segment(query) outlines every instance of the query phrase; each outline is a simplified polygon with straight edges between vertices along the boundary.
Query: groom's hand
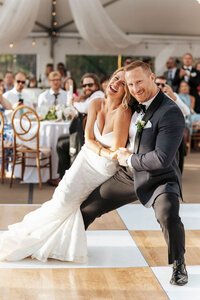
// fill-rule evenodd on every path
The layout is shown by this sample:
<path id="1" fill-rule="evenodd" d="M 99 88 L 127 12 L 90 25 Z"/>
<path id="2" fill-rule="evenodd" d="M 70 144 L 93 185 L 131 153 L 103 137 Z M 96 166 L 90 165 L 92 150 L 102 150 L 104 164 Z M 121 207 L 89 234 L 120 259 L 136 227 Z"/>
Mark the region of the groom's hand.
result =
<path id="1" fill-rule="evenodd" d="M 126 162 L 129 156 L 129 155 L 133 154 L 131 153 L 125 148 L 119 148 L 118 152 L 117 153 L 117 157 L 119 164 L 123 166 L 127 166 L 127 162 Z"/>

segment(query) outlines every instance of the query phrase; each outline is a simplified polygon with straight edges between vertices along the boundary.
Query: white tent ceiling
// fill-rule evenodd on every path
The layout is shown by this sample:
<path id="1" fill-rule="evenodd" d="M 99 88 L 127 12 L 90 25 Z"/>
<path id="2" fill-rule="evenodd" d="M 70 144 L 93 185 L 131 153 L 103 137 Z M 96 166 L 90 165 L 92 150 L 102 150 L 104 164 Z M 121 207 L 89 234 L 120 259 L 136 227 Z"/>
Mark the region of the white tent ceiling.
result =
<path id="1" fill-rule="evenodd" d="M 117 26 L 126 33 L 129 33 L 139 35 L 171 35 L 199 37 L 200 35 L 200 6 L 196 0 L 166 0 L 168 1 L 160 0 L 119 0 L 115 1 L 105 0 L 100 0 L 103 5 L 109 4 L 105 8 L 106 12 Z M 56 7 L 56 15 L 58 27 L 69 22 L 69 25 L 60 30 L 61 32 L 70 33 L 77 33 L 77 29 L 72 16 L 69 5 L 68 0 L 57 0 Z M 50 27 L 51 23 L 51 0 L 42 0 L 40 6 L 37 21 L 45 26 Z M 34 32 L 41 32 L 44 30 L 37 25 L 35 25 L 33 29 Z M 87 0 L 83 0 L 86 4 L 87 4 Z"/>
<path id="2" fill-rule="evenodd" d="M 155 57 L 155 68 L 158 73 L 161 73 L 165 67 L 165 62 L 169 56 L 175 56 L 180 57 L 187 52 L 191 52 L 195 58 L 200 58 L 200 17 L 200 4 L 195 0 L 170 0 L 166 1 L 162 0 L 100 0 L 106 13 L 111 20 L 122 32 L 138 42 L 120 50 L 115 47 L 102 49 L 94 49 L 82 37 L 73 19 L 68 0 L 40 0 L 39 8 L 34 26 L 28 37 L 24 40 L 15 42 L 14 47 L 9 49 L 9 43 L 5 44 L 1 44 L 0 53 L 37 54 L 37 67 L 38 73 L 44 71 L 46 63 L 51 62 L 56 63 L 60 61 L 65 62 L 66 56 L 71 54 L 80 55 L 113 55 L 150 56 Z M 52 1 L 56 1 L 56 29 L 59 28 L 54 40 L 49 34 L 52 22 Z M 88 4 L 92 0 L 81 0 L 89 8 Z M 12 0 L 0 0 L 0 2 L 5 3 Z M 33 39 L 37 43 L 31 45 Z M 25 0 L 33 2 L 36 0 Z M 53 39 L 56 43 L 51 43 Z"/>

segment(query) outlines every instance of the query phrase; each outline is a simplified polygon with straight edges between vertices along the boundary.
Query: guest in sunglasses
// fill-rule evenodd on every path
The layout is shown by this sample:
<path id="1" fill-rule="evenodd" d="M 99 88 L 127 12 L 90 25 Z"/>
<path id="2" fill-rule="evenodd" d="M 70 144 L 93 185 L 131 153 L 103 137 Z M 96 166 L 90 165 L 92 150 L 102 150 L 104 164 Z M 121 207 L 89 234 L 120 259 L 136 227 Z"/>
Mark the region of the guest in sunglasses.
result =
<path id="1" fill-rule="evenodd" d="M 155 80 L 156 85 L 160 88 L 160 90 L 164 93 L 176 103 L 182 112 L 184 116 L 186 116 L 190 114 L 190 111 L 187 106 L 180 98 L 178 94 L 173 91 L 171 87 L 167 84 L 167 78 L 163 76 L 157 76 Z"/>
<path id="2" fill-rule="evenodd" d="M 79 97 L 73 97 L 72 102 L 75 108 L 81 113 L 86 113 L 87 115 L 89 105 L 91 101 L 97 98 L 104 98 L 104 94 L 101 90 L 100 81 L 97 75 L 92 73 L 87 73 L 83 75 L 81 79 L 81 83 L 83 94 Z"/>
<path id="3" fill-rule="evenodd" d="M 26 82 L 26 76 L 23 72 L 19 71 L 21 72 L 16 73 L 14 83 L 14 88 L 10 90 L 3 94 L 3 95 L 11 104 L 14 107 L 20 104 L 22 104 L 32 107 L 32 103 L 30 98 L 29 95 L 24 92 L 24 90 Z"/>

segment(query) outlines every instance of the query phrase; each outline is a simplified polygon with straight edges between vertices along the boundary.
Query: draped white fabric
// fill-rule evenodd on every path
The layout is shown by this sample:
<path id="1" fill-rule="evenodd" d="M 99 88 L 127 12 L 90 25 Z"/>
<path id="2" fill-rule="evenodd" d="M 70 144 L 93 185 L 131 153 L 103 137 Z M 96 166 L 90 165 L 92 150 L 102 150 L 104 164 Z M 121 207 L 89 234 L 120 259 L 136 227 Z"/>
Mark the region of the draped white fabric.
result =
<path id="1" fill-rule="evenodd" d="M 69 0 L 71 10 L 75 23 L 80 34 L 93 48 L 98 49 L 122 49 L 134 44 L 139 42 L 132 39 L 125 34 L 122 30 L 117 27 L 107 14 L 100 1 L 101 0 Z"/>
<path id="2" fill-rule="evenodd" d="M 25 38 L 29 34 L 32 29 L 37 16 L 40 0 L 5 0 L 3 5 L 0 8 L 0 43 L 6 43 L 19 41 Z"/>

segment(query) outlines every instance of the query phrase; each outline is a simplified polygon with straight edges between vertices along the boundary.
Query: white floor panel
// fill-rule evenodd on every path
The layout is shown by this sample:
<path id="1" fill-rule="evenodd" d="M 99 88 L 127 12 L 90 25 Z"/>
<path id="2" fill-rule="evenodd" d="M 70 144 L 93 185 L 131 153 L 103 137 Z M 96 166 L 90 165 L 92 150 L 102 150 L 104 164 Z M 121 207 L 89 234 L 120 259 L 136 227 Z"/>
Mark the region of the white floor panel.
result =
<path id="1" fill-rule="evenodd" d="M 184 226 L 186 230 L 200 230 L 200 204 L 181 204 L 180 211 L 180 215 L 182 219 Z M 200 295 L 199 298 L 200 300 Z"/>
<path id="2" fill-rule="evenodd" d="M 160 230 L 160 227 L 156 220 L 153 209 L 151 208 L 145 208 L 143 205 L 139 204 L 129 204 L 117 209 L 117 210 L 119 214 L 126 226 L 129 230 Z M 180 215 L 186 230 L 195 230 L 199 229 L 200 231 L 200 204 L 181 204 L 180 207 Z"/>
<path id="3" fill-rule="evenodd" d="M 148 266 L 146 262 L 131 236 L 128 231 L 87 231 L 88 249 L 88 262 L 85 264 L 77 264 L 65 262 L 54 260 L 49 260 L 45 263 L 40 262 L 36 260 L 28 259 L 23 260 L 18 262 L 0 262 L 0 268 L 91 268 L 124 267 L 139 267 Z"/>
<path id="4" fill-rule="evenodd" d="M 172 267 L 153 267 L 151 268 L 160 283 L 168 296 L 170 300 L 199 300 L 200 298 L 200 266 L 189 266 L 187 268 L 189 279 L 188 283 L 184 286 L 174 286 L 169 283 L 172 273 Z"/>
<path id="5" fill-rule="evenodd" d="M 117 209 L 117 210 L 119 214 L 126 226 L 129 230 L 160 230 L 160 227 L 155 218 L 154 212 L 152 208 L 145 208 L 143 205 L 139 204 L 129 204 Z"/>

